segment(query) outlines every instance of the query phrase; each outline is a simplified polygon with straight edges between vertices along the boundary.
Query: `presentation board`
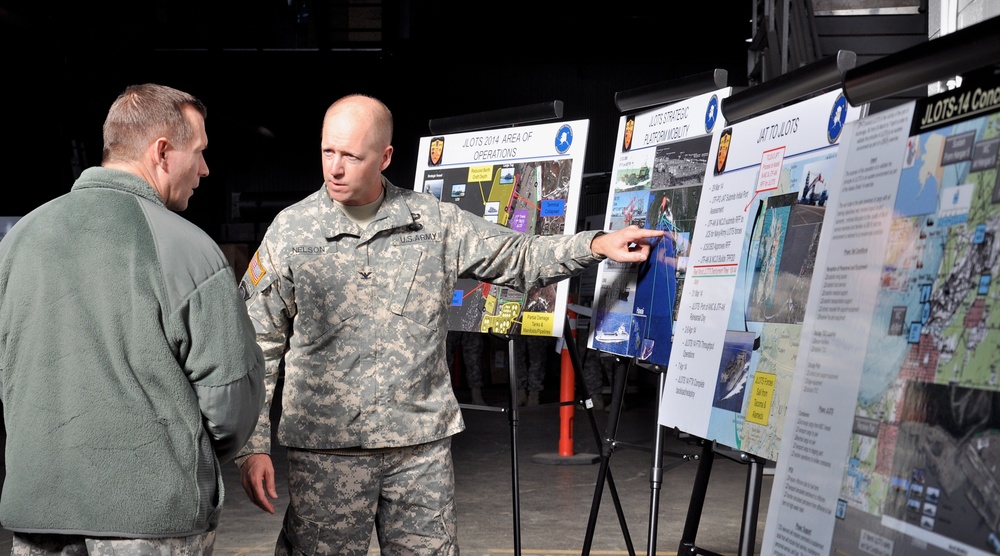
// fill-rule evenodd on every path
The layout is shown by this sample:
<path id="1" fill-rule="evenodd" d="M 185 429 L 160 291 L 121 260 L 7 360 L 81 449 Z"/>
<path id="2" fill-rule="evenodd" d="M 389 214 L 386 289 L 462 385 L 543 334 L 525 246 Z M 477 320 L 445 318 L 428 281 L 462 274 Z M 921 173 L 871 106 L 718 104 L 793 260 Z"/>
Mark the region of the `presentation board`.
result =
<path id="1" fill-rule="evenodd" d="M 616 230 L 633 224 L 643 228 L 660 229 L 669 232 L 655 242 L 648 261 L 641 264 L 624 264 L 606 260 L 599 265 L 588 344 L 590 348 L 635 359 L 650 364 L 667 365 L 671 350 L 676 303 L 684 281 L 691 235 L 694 230 L 712 138 L 712 132 L 721 121 L 720 102 L 732 89 L 726 88 L 620 118 L 616 145 L 616 153 L 606 213 L 605 230 Z"/>
<path id="2" fill-rule="evenodd" d="M 986 84 L 971 84 L 847 124 L 833 177 L 839 191 L 828 206 L 828 223 L 819 245 L 781 448 L 767 514 L 763 553 L 779 555 L 819 554 L 914 555 L 925 554 L 1000 555 L 1000 386 L 1000 302 L 991 278 L 1000 272 L 1000 163 L 1000 78 Z"/>
<path id="3" fill-rule="evenodd" d="M 589 119 L 431 136 L 420 138 L 414 189 L 432 193 L 443 202 L 455 203 L 468 212 L 522 233 L 540 235 L 572 235 L 576 231 Z M 450 308 L 449 330 L 562 337 L 569 291 L 568 279 L 524 292 L 460 277 Z"/>
<path id="4" fill-rule="evenodd" d="M 767 459 L 777 458 L 818 239 L 831 193 L 836 190 L 830 181 L 844 124 L 859 117 L 862 109 L 849 106 L 839 89 L 727 126 L 713 134 L 709 168 L 706 173 L 688 260 L 685 285 L 679 304 L 674 339 L 659 410 L 659 423 Z"/>

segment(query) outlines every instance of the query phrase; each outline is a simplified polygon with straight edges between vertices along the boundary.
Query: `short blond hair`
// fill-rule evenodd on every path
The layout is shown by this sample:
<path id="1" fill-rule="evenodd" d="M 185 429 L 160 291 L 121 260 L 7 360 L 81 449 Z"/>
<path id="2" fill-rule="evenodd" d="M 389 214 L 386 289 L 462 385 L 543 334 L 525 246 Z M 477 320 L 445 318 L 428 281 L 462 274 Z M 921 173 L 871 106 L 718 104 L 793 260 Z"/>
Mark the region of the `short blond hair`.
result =
<path id="1" fill-rule="evenodd" d="M 110 108 L 103 127 L 104 146 L 101 163 L 134 161 L 140 158 L 150 143 L 159 137 L 165 137 L 181 146 L 186 146 L 193 138 L 193 132 L 184 114 L 184 108 L 189 106 L 197 110 L 203 118 L 207 118 L 207 109 L 199 99 L 185 92 L 163 85 L 148 83 L 129 86 L 119 95 Z"/>

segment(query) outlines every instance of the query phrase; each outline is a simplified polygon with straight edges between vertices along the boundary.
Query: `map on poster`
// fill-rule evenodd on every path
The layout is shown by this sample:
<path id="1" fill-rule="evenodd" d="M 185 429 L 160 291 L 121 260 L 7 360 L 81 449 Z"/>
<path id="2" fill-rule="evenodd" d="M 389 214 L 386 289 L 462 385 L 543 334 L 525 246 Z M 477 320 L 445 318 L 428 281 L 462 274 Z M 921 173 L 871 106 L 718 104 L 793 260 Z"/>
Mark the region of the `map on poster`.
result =
<path id="1" fill-rule="evenodd" d="M 843 125 L 860 117 L 861 109 L 850 106 L 838 89 L 727 127 L 713 135 L 709 169 L 705 178 L 687 264 L 686 280 L 677 311 L 677 322 L 659 414 L 659 423 L 772 461 L 777 458 L 816 250 L 827 208 L 837 184 L 831 181 Z"/>
<path id="2" fill-rule="evenodd" d="M 815 546 L 817 553 L 916 554 L 1000 554 L 1000 300 L 991 280 L 1000 270 L 1000 81 L 984 85 L 971 84 L 860 121 L 847 132 L 836 175 L 843 176 L 841 199 L 831 216 L 838 224 L 820 247 L 815 281 L 825 287 L 810 298 L 797 379 L 788 424 L 795 432 L 782 441 L 783 464 L 777 469 L 770 507 L 765 552 L 776 554 L 800 554 L 799 545 Z"/>
<path id="3" fill-rule="evenodd" d="M 576 226 L 589 119 L 459 133 L 420 138 L 414 189 L 432 193 L 443 202 L 449 202 L 499 225 L 527 234 L 544 235 L 573 235 Z M 461 277 L 454 292 L 449 318 L 449 330 L 562 337 L 569 291 L 568 279 L 524 292 Z"/>
<path id="4" fill-rule="evenodd" d="M 666 366 L 670 355 L 677 302 L 684 282 L 691 236 L 695 226 L 713 131 L 720 120 L 719 103 L 731 90 L 725 88 L 679 102 L 621 118 L 616 145 L 616 157 L 606 215 L 605 230 L 619 229 L 631 225 L 668 231 L 655 244 L 648 260 L 641 264 L 622 264 L 607 260 L 599 266 L 588 348 L 634 358 L 646 363 Z"/>

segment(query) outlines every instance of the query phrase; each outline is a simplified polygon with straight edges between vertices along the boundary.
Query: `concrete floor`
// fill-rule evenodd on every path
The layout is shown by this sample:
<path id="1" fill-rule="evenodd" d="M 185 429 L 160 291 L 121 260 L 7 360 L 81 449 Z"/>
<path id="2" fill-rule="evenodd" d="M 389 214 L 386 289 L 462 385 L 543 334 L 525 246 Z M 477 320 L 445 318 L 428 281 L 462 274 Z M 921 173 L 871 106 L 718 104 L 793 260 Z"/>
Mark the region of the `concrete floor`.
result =
<path id="1" fill-rule="evenodd" d="M 565 424 L 561 420 L 556 388 L 543 391 L 542 405 L 509 412 L 509 388 L 504 384 L 484 388 L 484 398 L 493 407 L 463 406 L 467 429 L 453 439 L 460 546 L 463 554 L 477 556 L 517 554 L 544 555 L 584 554 L 615 555 L 630 553 L 676 555 L 685 540 L 684 554 L 694 554 L 691 545 L 707 554 L 750 554 L 740 546 L 745 494 L 752 466 L 737 461 L 724 451 L 713 452 L 702 511 L 690 514 L 701 521 L 693 537 L 682 540 L 700 462 L 690 457 L 703 452 L 696 442 L 656 425 L 656 378 L 644 370 L 630 377 L 615 430 L 608 430 L 614 414 L 604 411 L 590 411 L 577 407 Z M 226 503 L 215 547 L 215 555 L 271 555 L 287 500 L 280 454 L 276 453 L 280 496 L 275 516 L 254 507 L 243 493 L 235 464 L 226 465 Z M 753 554 L 759 553 L 772 477 L 766 471 L 759 483 L 761 494 Z M 656 486 L 650 481 L 658 428 L 664 455 L 660 462 L 662 482 Z M 10 532 L 0 530 L 0 553 L 10 553 Z M 468 391 L 456 389 L 460 402 L 468 402 Z M 605 387 L 605 399 L 611 402 L 610 388 Z M 560 445 L 573 449 L 560 455 Z M 377 553 L 377 543 L 373 541 L 371 553 Z M 652 508 L 659 510 L 651 520 Z M 513 460 L 516 447 L 516 475 Z"/>

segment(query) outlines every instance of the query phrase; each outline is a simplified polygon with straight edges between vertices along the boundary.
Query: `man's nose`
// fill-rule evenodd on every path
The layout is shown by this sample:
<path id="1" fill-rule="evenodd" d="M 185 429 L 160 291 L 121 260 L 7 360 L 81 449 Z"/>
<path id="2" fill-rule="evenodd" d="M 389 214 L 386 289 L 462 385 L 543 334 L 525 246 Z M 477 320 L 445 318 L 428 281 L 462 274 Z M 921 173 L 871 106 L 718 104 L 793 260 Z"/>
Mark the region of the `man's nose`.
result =
<path id="1" fill-rule="evenodd" d="M 337 156 L 332 159 L 330 170 L 332 175 L 338 176 L 343 174 L 344 170 L 343 157 Z"/>

